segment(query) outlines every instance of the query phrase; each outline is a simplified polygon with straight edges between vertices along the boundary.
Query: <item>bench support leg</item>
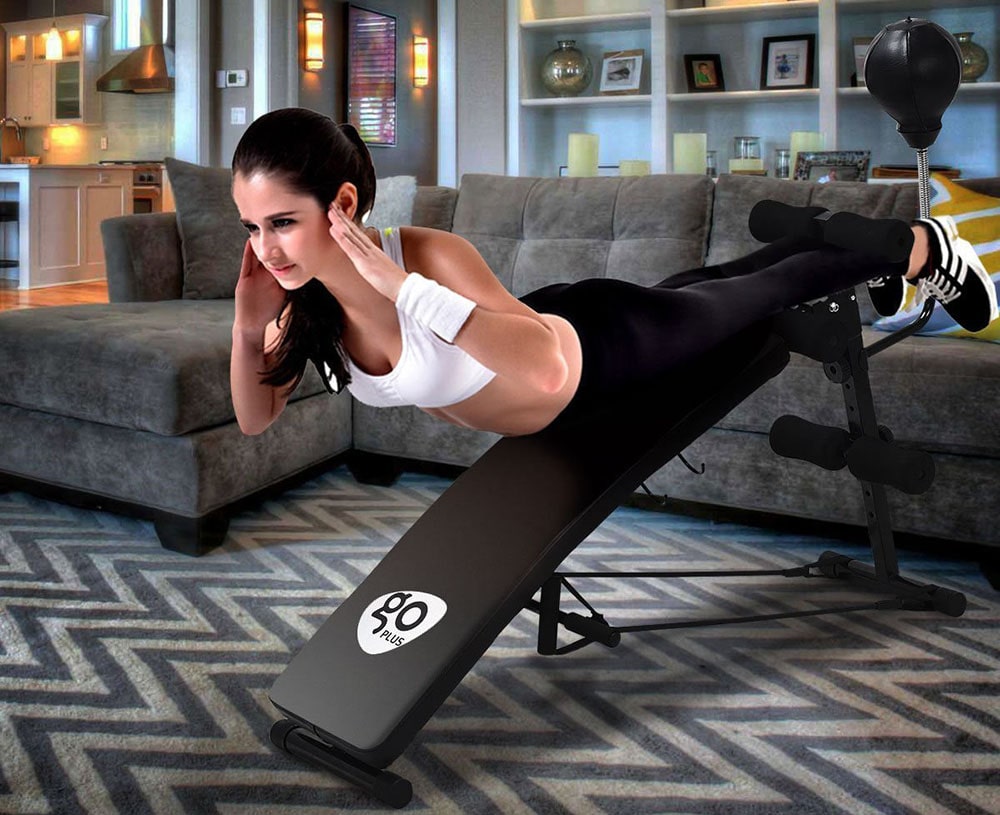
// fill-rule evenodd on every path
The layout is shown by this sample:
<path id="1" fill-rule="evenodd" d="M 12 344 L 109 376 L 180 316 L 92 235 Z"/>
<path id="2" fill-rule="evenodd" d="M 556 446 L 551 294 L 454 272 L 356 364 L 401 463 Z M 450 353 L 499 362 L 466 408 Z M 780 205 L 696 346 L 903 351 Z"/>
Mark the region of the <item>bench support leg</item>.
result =
<path id="1" fill-rule="evenodd" d="M 274 745 L 292 756 L 336 775 L 359 787 L 393 808 L 404 808 L 412 799 L 412 786 L 409 781 L 392 772 L 372 767 L 343 751 L 321 741 L 309 730 L 287 719 L 281 719 L 273 725 L 270 732 L 270 739 Z"/>

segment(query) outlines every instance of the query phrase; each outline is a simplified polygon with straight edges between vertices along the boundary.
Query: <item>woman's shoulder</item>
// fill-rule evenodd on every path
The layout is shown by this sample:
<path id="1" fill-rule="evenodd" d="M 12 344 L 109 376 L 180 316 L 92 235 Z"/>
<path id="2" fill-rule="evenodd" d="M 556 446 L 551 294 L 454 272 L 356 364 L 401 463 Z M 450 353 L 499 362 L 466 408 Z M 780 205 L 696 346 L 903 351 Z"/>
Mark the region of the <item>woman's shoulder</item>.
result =
<path id="1" fill-rule="evenodd" d="M 479 254 L 472 243 L 462 236 L 448 231 L 434 228 L 417 226 L 405 226 L 396 228 L 401 242 L 405 248 L 408 255 L 411 253 L 425 257 L 429 255 L 442 258 L 467 256 L 470 252 Z"/>

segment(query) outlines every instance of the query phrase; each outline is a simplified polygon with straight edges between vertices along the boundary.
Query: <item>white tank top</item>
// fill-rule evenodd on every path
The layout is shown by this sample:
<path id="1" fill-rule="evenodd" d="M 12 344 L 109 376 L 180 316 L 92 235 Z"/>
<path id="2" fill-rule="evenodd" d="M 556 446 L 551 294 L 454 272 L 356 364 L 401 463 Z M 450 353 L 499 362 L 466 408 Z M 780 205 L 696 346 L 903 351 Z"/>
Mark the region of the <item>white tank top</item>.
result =
<path id="1" fill-rule="evenodd" d="M 397 310 L 402 342 L 402 351 L 397 365 L 385 375 L 375 376 L 362 371 L 349 359 L 348 366 L 351 377 L 348 389 L 353 396 L 366 405 L 377 407 L 413 405 L 423 408 L 440 408 L 458 403 L 477 393 L 495 377 L 495 373 L 484 366 L 459 347 L 442 340 L 427 327 Z M 399 229 L 389 227 L 382 232 L 382 247 L 387 256 L 400 267 L 405 269 Z"/>

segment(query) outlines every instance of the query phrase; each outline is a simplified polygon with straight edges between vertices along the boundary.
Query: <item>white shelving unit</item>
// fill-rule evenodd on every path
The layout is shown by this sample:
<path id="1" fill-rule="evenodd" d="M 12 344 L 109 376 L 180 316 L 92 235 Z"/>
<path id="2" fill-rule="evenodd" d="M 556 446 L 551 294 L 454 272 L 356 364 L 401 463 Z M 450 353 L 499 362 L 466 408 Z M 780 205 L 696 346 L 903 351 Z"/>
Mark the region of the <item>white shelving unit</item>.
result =
<path id="1" fill-rule="evenodd" d="M 966 177 L 1000 175 L 1000 47 L 996 0 L 794 0 L 730 7 L 686 8 L 699 0 L 509 0 L 508 174 L 554 176 L 567 159 L 568 134 L 579 130 L 600 135 L 599 164 L 612 165 L 629 158 L 649 159 L 655 172 L 671 171 L 673 133 L 705 132 L 724 172 L 735 135 L 760 135 L 766 165 L 770 168 L 775 148 L 788 146 L 791 130 L 819 130 L 825 134 L 827 149 L 871 149 L 873 164 L 914 163 L 913 153 L 895 131 L 895 125 L 864 88 L 850 87 L 854 69 L 852 37 L 875 35 L 885 24 L 920 13 L 952 32 L 971 31 L 992 58 L 987 74 L 976 83 L 964 83 L 945 116 L 943 130 L 930 152 L 931 163 L 958 166 Z M 759 90 L 761 48 L 764 37 L 815 34 L 816 46 L 813 88 L 792 90 Z M 553 98 L 542 86 L 539 74 L 542 61 L 561 39 L 574 39 L 595 66 L 595 79 L 581 97 Z M 633 96 L 603 96 L 598 93 L 600 69 L 604 53 L 635 48 L 645 49 L 641 92 Z M 688 93 L 684 72 L 683 54 L 720 53 L 726 90 L 712 93 Z"/>

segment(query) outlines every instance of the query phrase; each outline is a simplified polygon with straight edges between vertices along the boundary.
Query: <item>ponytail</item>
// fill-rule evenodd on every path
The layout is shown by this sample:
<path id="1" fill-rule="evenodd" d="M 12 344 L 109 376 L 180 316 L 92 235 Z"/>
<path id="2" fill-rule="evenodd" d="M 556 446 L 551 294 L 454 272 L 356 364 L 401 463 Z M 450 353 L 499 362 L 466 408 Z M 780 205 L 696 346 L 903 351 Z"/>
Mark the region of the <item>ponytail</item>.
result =
<path id="1" fill-rule="evenodd" d="M 354 182 L 358 192 L 358 209 L 355 217 L 359 222 L 363 216 L 371 212 L 375 203 L 376 191 L 376 177 L 374 165 L 369 151 L 356 128 L 349 123 L 343 123 L 338 126 L 340 131 L 354 147 L 357 159 L 357 170 L 354 174 Z"/>

